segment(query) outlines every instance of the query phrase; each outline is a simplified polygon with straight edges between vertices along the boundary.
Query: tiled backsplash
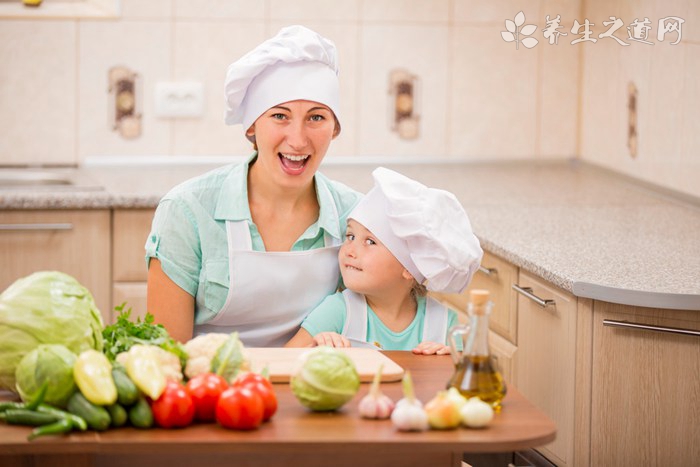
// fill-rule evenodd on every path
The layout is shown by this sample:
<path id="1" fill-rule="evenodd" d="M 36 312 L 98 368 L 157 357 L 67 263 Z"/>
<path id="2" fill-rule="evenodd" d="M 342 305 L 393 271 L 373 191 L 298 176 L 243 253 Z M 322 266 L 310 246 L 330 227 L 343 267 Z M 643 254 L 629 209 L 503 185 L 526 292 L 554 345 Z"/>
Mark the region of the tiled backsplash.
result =
<path id="1" fill-rule="evenodd" d="M 339 48 L 343 132 L 331 146 L 329 157 L 369 156 L 474 160 L 578 157 L 699 197 L 700 119 L 695 118 L 700 98 L 696 77 L 700 71 L 700 29 L 692 30 L 700 21 L 700 11 L 695 0 L 634 0 L 610 2 L 599 0 L 529 0 L 525 1 L 457 0 L 117 0 L 117 18 L 0 18 L 0 165 L 54 164 L 75 166 L 87 157 L 116 156 L 137 158 L 150 155 L 198 156 L 247 154 L 251 149 L 240 128 L 223 124 L 223 81 L 227 65 L 285 25 L 300 23 L 332 39 Z M 571 46 L 573 20 L 601 22 L 616 13 L 629 23 L 637 16 L 679 15 L 687 20 L 681 44 L 634 45 L 623 49 L 611 40 Z M 140 75 L 141 137 L 129 140 L 112 130 L 109 119 L 108 69 L 117 65 L 127 67 Z M 394 68 L 403 68 L 418 77 L 420 129 L 418 139 L 404 140 L 390 129 L 388 79 Z M 204 114 L 201 118 L 166 119 L 154 115 L 154 93 L 157 82 L 196 81 L 204 85 Z M 530 50 L 503 41 L 504 22 L 523 10 L 527 24 L 536 24 L 539 44 Z M 635 160 L 626 155 L 627 121 L 626 88 L 631 79 L 639 89 L 639 152 Z M 562 35 L 559 45 L 549 45 L 542 34 L 546 15 L 562 17 Z"/>

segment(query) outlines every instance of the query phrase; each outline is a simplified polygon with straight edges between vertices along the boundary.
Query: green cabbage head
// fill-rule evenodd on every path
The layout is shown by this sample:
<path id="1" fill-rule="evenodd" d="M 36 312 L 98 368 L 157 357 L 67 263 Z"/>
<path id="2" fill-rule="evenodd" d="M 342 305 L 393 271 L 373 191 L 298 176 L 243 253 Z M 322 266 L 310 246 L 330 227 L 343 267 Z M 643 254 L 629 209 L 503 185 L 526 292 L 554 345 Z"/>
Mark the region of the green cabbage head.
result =
<path id="1" fill-rule="evenodd" d="M 43 385 L 47 382 L 47 391 L 44 398 L 44 402 L 60 408 L 65 407 L 70 397 L 77 389 L 73 375 L 73 369 L 77 356 L 64 346 L 56 344 L 41 344 L 24 356 L 19 363 L 16 369 L 16 385 L 17 391 L 23 401 L 30 401 L 35 399 Z"/>
<path id="2" fill-rule="evenodd" d="M 291 379 L 291 388 L 293 393 L 303 405 L 314 411 L 331 411 L 340 408 L 356 394 L 360 386 L 360 378 L 353 361 L 343 351 L 329 347 L 321 346 L 302 354 L 299 368 Z"/>
<path id="3" fill-rule="evenodd" d="M 102 351 L 103 345 L 102 329 L 103 322 L 99 311 L 90 292 L 75 279 L 64 273 L 53 271 L 41 271 L 20 279 L 8 287 L 0 296 L 0 388 L 15 391 L 15 370 L 21 359 L 40 344 L 61 344 L 77 355 L 90 348 Z"/>

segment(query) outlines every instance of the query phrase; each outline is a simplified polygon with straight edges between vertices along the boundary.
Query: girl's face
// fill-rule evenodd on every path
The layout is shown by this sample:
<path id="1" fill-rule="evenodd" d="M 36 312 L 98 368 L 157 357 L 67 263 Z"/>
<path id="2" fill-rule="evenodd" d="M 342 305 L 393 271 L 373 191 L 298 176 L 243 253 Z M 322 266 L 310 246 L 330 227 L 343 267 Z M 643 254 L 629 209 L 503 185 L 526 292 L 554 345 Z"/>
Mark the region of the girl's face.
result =
<path id="1" fill-rule="evenodd" d="M 339 263 L 344 283 L 347 288 L 356 292 L 371 296 L 397 289 L 397 287 L 410 289 L 414 279 L 390 251 L 368 230 L 361 224 L 349 218 L 346 233 L 346 239 L 339 251 Z"/>
<path id="2" fill-rule="evenodd" d="M 287 187 L 308 186 L 322 161 L 335 134 L 335 121 L 333 112 L 326 106 L 316 102 L 301 100 L 295 100 L 272 107 L 259 117 L 246 133 L 249 136 L 255 136 L 259 156 L 254 166 L 264 167 L 264 172 L 273 178 L 280 186 Z"/>

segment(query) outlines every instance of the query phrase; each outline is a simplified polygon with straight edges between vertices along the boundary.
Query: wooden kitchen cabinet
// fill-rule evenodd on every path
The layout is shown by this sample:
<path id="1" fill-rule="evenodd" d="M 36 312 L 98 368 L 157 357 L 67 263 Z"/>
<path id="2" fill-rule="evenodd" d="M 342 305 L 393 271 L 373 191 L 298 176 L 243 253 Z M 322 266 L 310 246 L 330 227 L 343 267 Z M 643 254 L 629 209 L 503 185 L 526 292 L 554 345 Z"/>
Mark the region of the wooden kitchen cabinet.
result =
<path id="1" fill-rule="evenodd" d="M 20 210 L 16 211 L 0 211 L 0 289 L 4 290 L 17 279 L 42 270 L 58 270 L 74 277 L 91 292 L 106 324 L 111 319 L 111 256 L 110 252 L 111 224 L 111 214 L 109 210 Z"/>
<path id="2" fill-rule="evenodd" d="M 490 329 L 515 345 L 517 345 L 517 307 L 516 294 L 511 287 L 517 280 L 518 268 L 512 264 L 491 253 L 484 252 L 481 267 L 474 276 L 468 288 L 462 294 L 443 294 L 435 293 L 431 294 L 455 310 L 466 313 L 467 305 L 469 301 L 469 291 L 475 289 L 484 289 L 489 290 L 491 299 L 494 303 L 494 307 L 489 319 L 489 325 Z"/>
<path id="3" fill-rule="evenodd" d="M 591 466 L 613 465 L 622 467 L 648 465 L 687 466 L 700 464 L 700 337 L 666 332 L 606 326 L 604 320 L 623 321 L 668 328 L 680 328 L 700 331 L 700 311 L 663 310 L 619 305 L 595 301 L 593 317 L 591 424 Z"/>
<path id="4" fill-rule="evenodd" d="M 574 422 L 577 303 L 576 297 L 522 270 L 519 275 L 518 286 L 532 289 L 531 293 L 537 297 L 554 301 L 554 305 L 542 306 L 526 296 L 519 294 L 517 300 L 517 326 L 518 344 L 513 361 L 513 383 L 528 399 L 552 418 L 557 426 L 557 437 L 555 441 L 539 449 L 549 460 L 560 466 L 571 466 L 576 465 L 574 461 Z"/>
<path id="5" fill-rule="evenodd" d="M 113 307 L 126 302 L 126 308 L 132 308 L 131 319 L 144 316 L 146 312 L 147 270 L 145 260 L 145 243 L 150 232 L 154 209 L 118 209 L 113 211 L 113 242 L 112 246 L 113 256 Z"/>

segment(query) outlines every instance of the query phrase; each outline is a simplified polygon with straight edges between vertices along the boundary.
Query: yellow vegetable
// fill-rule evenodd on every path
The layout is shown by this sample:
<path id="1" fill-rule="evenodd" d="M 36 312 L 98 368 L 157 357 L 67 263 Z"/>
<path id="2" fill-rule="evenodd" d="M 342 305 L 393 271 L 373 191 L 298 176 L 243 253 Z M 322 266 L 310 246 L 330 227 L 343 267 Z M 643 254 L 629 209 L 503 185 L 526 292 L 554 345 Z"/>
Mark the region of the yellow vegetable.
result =
<path id="1" fill-rule="evenodd" d="M 82 352 L 78 357 L 73 368 L 73 376 L 76 383 L 81 392 L 87 400 L 96 405 L 110 405 L 115 403 L 117 399 L 117 390 L 111 372 L 112 368 L 111 364 L 107 358 L 103 353 L 93 349 L 89 349 Z"/>
<path id="2" fill-rule="evenodd" d="M 158 399 L 165 389 L 166 383 L 166 377 L 161 367 L 158 352 L 160 348 L 149 345 L 140 345 L 138 344 L 131 347 L 127 354 L 124 363 L 128 375 L 137 387 L 145 394 L 149 397 L 154 400 Z"/>

